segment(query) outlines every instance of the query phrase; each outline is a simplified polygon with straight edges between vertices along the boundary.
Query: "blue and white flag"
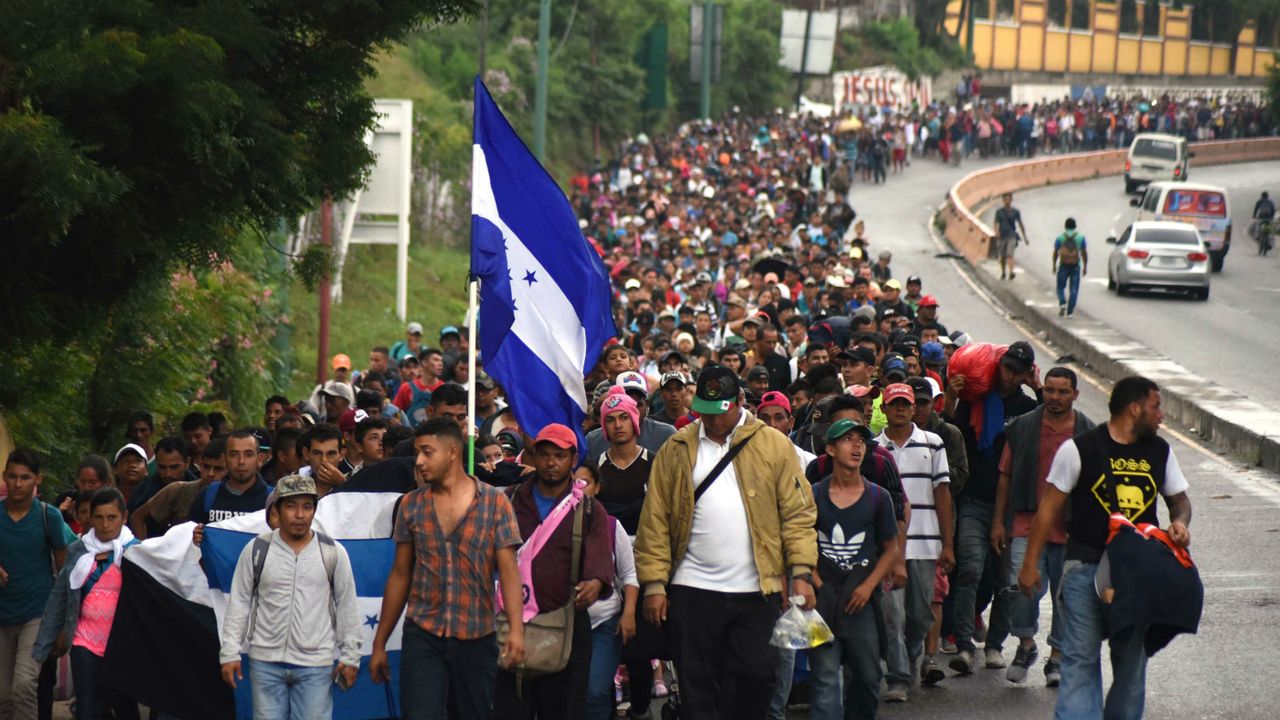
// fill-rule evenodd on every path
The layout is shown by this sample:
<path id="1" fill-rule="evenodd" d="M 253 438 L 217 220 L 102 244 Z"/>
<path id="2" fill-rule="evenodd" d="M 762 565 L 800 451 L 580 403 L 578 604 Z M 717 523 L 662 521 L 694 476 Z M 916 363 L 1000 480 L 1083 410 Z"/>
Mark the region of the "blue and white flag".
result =
<path id="1" fill-rule="evenodd" d="M 129 696 L 166 713 L 188 719 L 247 720 L 253 717 L 248 657 L 241 655 L 245 678 L 233 694 L 219 676 L 218 655 L 220 632 L 236 564 L 245 545 L 267 529 L 264 510 L 206 526 L 201 547 L 192 545 L 193 522 L 174 527 L 164 537 L 147 540 L 125 552 L 123 567 L 125 580 L 107 655 L 122 672 L 109 674 L 111 684 Z M 387 644 L 392 679 L 389 684 L 373 684 L 366 668 L 380 616 L 383 591 L 396 553 L 391 534 L 392 516 L 399 493 L 349 493 L 329 495 L 318 504 L 314 527 L 336 539 L 347 551 L 355 578 L 360 616 L 364 620 L 361 664 L 356 684 L 348 691 L 333 688 L 334 720 L 367 720 L 399 717 L 399 683 L 402 616 Z"/>
<path id="2" fill-rule="evenodd" d="M 614 336 L 608 273 L 598 255 L 583 236 L 568 198 L 512 129 L 478 76 L 475 82 L 473 141 L 471 273 L 481 281 L 478 333 L 486 371 L 501 384 L 523 430 L 533 437 L 546 425 L 559 422 L 581 434 L 581 425 L 590 405 L 583 378 L 596 363 L 606 341 Z"/>

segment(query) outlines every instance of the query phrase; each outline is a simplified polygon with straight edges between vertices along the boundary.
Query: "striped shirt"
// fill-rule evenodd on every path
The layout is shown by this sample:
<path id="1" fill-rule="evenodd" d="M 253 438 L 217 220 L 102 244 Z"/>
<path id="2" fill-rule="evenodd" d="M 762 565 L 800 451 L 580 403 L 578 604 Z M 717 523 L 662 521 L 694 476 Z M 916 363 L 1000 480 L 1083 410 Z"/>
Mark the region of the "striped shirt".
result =
<path id="1" fill-rule="evenodd" d="M 943 440 L 936 434 L 914 426 L 906 444 L 900 446 L 893 442 L 883 430 L 876 440 L 892 453 L 897 464 L 904 492 L 911 508 L 911 516 L 906 538 L 906 560 L 937 559 L 942 550 L 942 541 L 933 492 L 938 485 L 949 482 L 949 469 Z"/>

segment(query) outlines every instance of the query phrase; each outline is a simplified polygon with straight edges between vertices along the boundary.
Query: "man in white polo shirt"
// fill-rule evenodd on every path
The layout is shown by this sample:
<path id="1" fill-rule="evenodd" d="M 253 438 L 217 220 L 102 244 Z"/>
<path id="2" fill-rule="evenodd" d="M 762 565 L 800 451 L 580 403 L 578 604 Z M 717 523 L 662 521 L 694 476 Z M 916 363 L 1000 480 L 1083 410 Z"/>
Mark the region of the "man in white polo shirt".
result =
<path id="1" fill-rule="evenodd" d="M 637 573 L 645 594 L 644 613 L 647 621 L 659 627 L 671 621 L 669 637 L 681 685 L 683 716 L 715 720 L 763 720 L 773 694 L 779 652 L 769 642 L 786 594 L 804 596 L 806 609 L 815 605 L 812 570 L 817 561 L 816 511 L 810 487 L 787 438 L 744 411 L 736 375 L 725 367 L 711 364 L 699 375 L 693 407 L 700 419 L 680 430 L 664 444 L 655 457 L 639 525 L 635 549 Z"/>
<path id="2" fill-rule="evenodd" d="M 885 388 L 881 404 L 888 424 L 876 439 L 893 454 L 911 510 L 906 542 L 907 586 L 891 593 L 886 619 L 889 626 L 888 685 L 883 699 L 888 702 L 905 702 L 916 663 L 923 653 L 925 636 L 933 622 L 932 608 L 936 566 L 948 573 L 954 566 L 952 499 L 949 488 L 949 470 L 944 443 L 938 435 L 919 428 L 912 421 L 915 391 L 906 383 L 894 383 Z"/>

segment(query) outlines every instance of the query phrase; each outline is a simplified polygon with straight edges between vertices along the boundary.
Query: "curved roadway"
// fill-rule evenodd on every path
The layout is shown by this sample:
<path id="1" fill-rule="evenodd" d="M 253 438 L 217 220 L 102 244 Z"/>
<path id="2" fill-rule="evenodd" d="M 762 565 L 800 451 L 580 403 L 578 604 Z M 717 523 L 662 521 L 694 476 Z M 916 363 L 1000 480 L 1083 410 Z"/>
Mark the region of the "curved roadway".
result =
<path id="1" fill-rule="evenodd" d="M 1186 296 L 1156 292 L 1136 292 L 1121 298 L 1106 289 L 1106 260 L 1114 246 L 1105 243 L 1107 236 L 1121 233 L 1133 213 L 1120 176 L 1019 192 L 1013 203 L 1022 213 L 1032 245 L 1019 247 L 1019 274 L 1015 282 L 1038 282 L 1052 289 L 1051 257 L 1053 240 L 1062 230 L 1065 219 L 1072 215 L 1087 238 L 1090 255 L 1089 274 L 1083 279 L 1078 309 L 1212 381 L 1273 407 L 1280 406 L 1280 382 L 1275 381 L 1272 372 L 1280 358 L 1280 250 L 1262 258 L 1247 231 L 1253 207 L 1261 192 L 1267 189 L 1273 198 L 1280 196 L 1280 164 L 1262 162 L 1191 169 L 1191 181 L 1223 186 L 1228 192 L 1234 226 L 1232 244 L 1223 272 L 1213 275 L 1210 300 L 1202 303 Z M 982 208 L 982 218 L 991 223 L 995 205 Z"/>

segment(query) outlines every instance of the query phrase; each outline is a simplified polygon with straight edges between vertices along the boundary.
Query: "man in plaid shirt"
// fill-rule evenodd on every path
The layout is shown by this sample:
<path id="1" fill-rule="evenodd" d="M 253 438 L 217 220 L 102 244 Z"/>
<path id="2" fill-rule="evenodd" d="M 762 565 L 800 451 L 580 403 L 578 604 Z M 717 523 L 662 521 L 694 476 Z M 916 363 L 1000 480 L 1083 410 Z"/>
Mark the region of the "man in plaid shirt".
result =
<path id="1" fill-rule="evenodd" d="M 415 434 L 416 470 L 421 487 L 403 497 L 395 522 L 396 557 L 386 587 L 369 667 L 372 678 L 379 683 L 390 679 L 386 648 L 391 633 L 408 603 L 402 641 L 400 691 L 405 718 L 445 718 L 446 710 L 450 720 L 489 720 L 498 664 L 515 665 L 523 660 L 522 592 L 515 551 L 522 542 L 511 503 L 499 490 L 467 475 L 461 460 L 466 447 L 459 426 L 448 418 L 437 418 L 420 425 Z M 505 607 L 512 629 L 500 655 L 496 640 L 493 580 L 496 565 Z"/>

